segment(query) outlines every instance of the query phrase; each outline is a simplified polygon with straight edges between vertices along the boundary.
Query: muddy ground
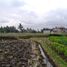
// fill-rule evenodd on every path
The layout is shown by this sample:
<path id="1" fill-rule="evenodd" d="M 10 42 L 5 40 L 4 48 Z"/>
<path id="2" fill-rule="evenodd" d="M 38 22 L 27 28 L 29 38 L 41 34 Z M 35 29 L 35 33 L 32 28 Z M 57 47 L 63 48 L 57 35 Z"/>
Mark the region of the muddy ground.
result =
<path id="1" fill-rule="evenodd" d="M 7 40 L 5 41 L 1 41 L 0 44 L 0 67 L 46 67 L 42 65 L 42 61 L 41 56 L 39 51 L 38 46 L 35 42 L 33 42 L 30 40 L 15 40 L 9 41 L 11 40 Z"/>

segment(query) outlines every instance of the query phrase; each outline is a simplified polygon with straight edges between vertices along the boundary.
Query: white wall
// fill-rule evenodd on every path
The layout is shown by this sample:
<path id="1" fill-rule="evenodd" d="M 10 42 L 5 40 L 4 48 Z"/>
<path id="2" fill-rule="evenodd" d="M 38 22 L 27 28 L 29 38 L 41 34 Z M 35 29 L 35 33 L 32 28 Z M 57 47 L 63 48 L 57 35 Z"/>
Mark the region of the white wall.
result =
<path id="1" fill-rule="evenodd" d="M 42 32 L 46 34 L 49 33 L 51 32 L 48 30 Z"/>

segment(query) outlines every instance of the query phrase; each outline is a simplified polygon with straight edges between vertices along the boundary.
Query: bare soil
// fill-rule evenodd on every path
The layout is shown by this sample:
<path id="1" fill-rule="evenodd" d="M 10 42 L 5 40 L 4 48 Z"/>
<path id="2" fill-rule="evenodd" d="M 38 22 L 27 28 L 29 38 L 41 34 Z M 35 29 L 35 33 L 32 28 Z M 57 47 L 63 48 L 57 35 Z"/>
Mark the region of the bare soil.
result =
<path id="1" fill-rule="evenodd" d="M 42 67 L 41 63 L 39 59 L 41 58 L 39 54 L 39 51 L 37 47 L 34 42 L 33 42 L 29 40 L 13 40 L 9 41 L 11 40 L 8 40 L 4 41 L 0 41 L 0 67 Z"/>

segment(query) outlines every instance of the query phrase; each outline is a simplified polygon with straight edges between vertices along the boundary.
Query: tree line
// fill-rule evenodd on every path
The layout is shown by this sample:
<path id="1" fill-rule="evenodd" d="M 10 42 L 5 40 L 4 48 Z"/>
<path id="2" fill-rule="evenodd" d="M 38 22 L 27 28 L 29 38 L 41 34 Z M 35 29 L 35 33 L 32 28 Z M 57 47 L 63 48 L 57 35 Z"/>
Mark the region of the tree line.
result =
<path id="1" fill-rule="evenodd" d="M 2 27 L 1 25 L 0 29 L 0 33 L 14 33 L 12 32 L 17 33 L 21 32 L 21 33 L 25 32 L 34 33 L 39 32 L 41 31 L 37 31 L 33 29 L 29 28 L 25 29 L 22 24 L 19 24 L 18 28 L 17 28 L 14 26 L 10 26 Z"/>

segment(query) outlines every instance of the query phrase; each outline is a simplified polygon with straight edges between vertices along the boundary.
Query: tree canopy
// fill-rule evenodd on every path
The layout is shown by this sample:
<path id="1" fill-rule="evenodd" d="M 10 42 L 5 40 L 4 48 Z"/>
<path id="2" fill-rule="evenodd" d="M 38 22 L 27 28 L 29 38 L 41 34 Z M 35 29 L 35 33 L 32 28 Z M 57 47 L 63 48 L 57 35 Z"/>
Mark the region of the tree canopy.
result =
<path id="1" fill-rule="evenodd" d="M 18 28 L 17 28 L 14 26 L 10 26 L 2 27 L 1 25 L 0 29 L 0 33 L 11 33 L 16 32 L 14 33 L 18 32 L 22 32 L 20 33 L 26 32 L 30 33 L 28 32 L 32 33 L 36 33 L 37 31 L 33 29 L 29 28 L 25 29 L 22 24 L 19 24 Z"/>

